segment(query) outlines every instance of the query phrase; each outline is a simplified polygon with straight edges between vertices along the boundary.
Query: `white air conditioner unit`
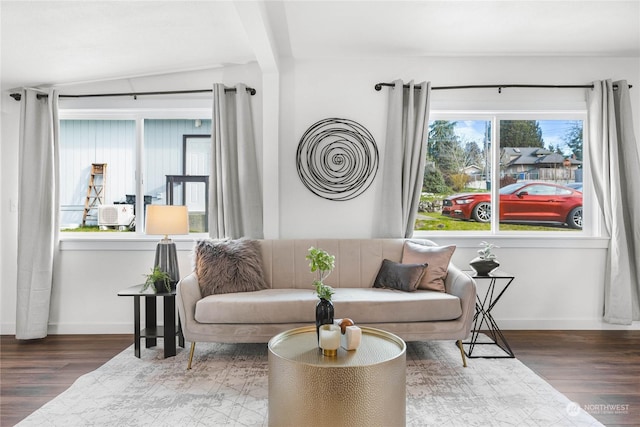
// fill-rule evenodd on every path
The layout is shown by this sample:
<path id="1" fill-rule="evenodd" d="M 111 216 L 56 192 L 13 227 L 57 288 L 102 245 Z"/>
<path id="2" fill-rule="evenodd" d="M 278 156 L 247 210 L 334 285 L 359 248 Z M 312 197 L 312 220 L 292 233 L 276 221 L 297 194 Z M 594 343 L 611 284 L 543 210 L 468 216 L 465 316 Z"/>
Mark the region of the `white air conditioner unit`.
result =
<path id="1" fill-rule="evenodd" d="M 121 204 L 117 205 L 102 205 L 98 206 L 98 226 L 129 226 L 132 222 L 134 218 L 133 209 L 133 205 Z"/>

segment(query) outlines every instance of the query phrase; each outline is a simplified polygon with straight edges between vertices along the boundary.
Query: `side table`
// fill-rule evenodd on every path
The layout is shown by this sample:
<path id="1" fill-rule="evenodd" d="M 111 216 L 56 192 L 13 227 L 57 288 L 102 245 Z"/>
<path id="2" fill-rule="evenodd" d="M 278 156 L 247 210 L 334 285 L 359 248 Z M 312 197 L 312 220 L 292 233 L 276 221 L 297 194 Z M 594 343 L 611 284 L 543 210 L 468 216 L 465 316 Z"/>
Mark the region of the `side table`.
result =
<path id="1" fill-rule="evenodd" d="M 514 280 L 515 276 L 500 270 L 496 270 L 486 276 L 478 276 L 475 271 L 464 271 L 477 282 L 485 281 L 489 282 L 487 290 L 482 296 L 478 290 L 476 302 L 476 312 L 473 319 L 473 325 L 471 333 L 471 337 L 469 341 L 463 341 L 463 346 L 468 345 L 467 357 L 472 358 L 515 358 L 514 354 L 492 315 L 491 312 L 502 296 Z M 494 345 L 499 347 L 506 355 L 472 355 L 476 345 Z M 478 338 L 484 326 L 490 342 L 478 342 Z"/>
<path id="2" fill-rule="evenodd" d="M 180 347 L 184 348 L 184 338 L 179 320 L 176 329 L 176 310 L 175 299 L 176 291 L 155 293 L 150 289 L 141 293 L 141 291 L 144 285 L 136 285 L 118 292 L 118 296 L 130 296 L 134 297 L 134 352 L 136 357 L 140 358 L 141 344 L 141 339 L 145 337 L 145 347 L 149 348 L 157 345 L 157 338 L 164 338 L 164 358 L 176 356 L 176 337 L 177 335 Z M 157 321 L 156 298 L 163 298 L 164 326 L 157 326 Z M 141 316 L 140 309 L 142 297 L 145 301 L 145 328 L 141 330 Z"/>

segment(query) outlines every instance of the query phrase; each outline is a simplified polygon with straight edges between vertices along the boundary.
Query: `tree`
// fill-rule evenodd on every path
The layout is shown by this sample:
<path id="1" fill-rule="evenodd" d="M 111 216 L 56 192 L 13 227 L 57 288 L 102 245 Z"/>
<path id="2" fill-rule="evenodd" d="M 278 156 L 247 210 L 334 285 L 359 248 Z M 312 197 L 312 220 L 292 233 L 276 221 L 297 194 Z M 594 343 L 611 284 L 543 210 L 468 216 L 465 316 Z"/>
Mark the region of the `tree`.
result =
<path id="1" fill-rule="evenodd" d="M 435 165 L 444 176 L 447 184 L 451 184 L 449 177 L 452 174 L 459 173 L 465 165 L 464 162 L 464 151 L 457 136 L 454 131 L 457 122 L 437 120 L 432 123 L 430 127 L 428 142 L 428 153 L 429 159 L 433 161 Z"/>
<path id="2" fill-rule="evenodd" d="M 548 149 L 550 152 L 560 154 L 564 156 L 564 153 L 561 148 L 559 143 L 557 146 L 552 145 L 554 144 L 549 144 Z"/>
<path id="3" fill-rule="evenodd" d="M 457 137 L 454 131 L 457 122 L 453 121 L 437 120 L 430 124 L 427 146 L 427 155 L 433 160 L 437 162 L 441 154 L 444 150 L 441 148 L 445 145 L 449 145 L 450 142 L 455 141 L 457 144 Z"/>
<path id="4" fill-rule="evenodd" d="M 480 148 L 475 142 L 467 142 L 464 147 L 465 157 L 466 166 L 475 165 L 479 167 L 484 169 L 485 163 L 485 159 L 484 152 Z"/>
<path id="5" fill-rule="evenodd" d="M 500 120 L 500 148 L 513 147 L 544 147 L 544 142 L 542 138 L 542 132 L 537 121 L 533 120 Z"/>
<path id="6" fill-rule="evenodd" d="M 571 123 L 571 127 L 564 137 L 564 140 L 567 145 L 572 151 L 576 159 L 582 161 L 583 159 L 583 125 L 582 121 L 575 121 Z"/>
<path id="7" fill-rule="evenodd" d="M 465 151 L 464 150 L 457 141 L 448 141 L 440 144 L 441 151 L 437 163 L 441 170 L 445 175 L 457 173 L 460 173 L 468 163 Z"/>
<path id="8" fill-rule="evenodd" d="M 428 163 L 425 167 L 424 173 L 423 184 L 423 191 L 431 193 L 440 194 L 447 193 L 451 190 L 447 186 L 445 182 L 444 178 L 440 172 L 433 163 Z"/>

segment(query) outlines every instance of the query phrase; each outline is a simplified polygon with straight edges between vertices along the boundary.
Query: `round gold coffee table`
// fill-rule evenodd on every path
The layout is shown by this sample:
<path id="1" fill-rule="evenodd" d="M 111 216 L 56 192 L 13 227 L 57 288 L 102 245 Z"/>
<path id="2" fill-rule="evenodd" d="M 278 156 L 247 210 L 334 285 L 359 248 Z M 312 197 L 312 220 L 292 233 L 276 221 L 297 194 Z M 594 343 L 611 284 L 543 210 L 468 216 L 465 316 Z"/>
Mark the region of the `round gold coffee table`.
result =
<path id="1" fill-rule="evenodd" d="M 269 426 L 379 426 L 388 427 L 405 425 L 406 415 L 406 344 L 402 339 L 391 333 L 374 328 L 362 327 L 362 340 L 358 350 L 348 351 L 341 347 L 335 357 L 324 356 L 318 346 L 315 325 L 289 330 L 277 335 L 270 340 L 268 346 L 269 374 Z"/>

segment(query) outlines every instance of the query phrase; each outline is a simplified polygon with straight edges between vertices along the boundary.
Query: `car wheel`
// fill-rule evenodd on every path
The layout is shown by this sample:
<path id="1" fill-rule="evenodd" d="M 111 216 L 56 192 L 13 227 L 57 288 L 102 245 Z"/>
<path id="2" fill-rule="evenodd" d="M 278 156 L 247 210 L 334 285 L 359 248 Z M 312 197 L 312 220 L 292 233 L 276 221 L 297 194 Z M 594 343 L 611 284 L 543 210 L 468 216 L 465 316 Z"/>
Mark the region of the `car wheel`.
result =
<path id="1" fill-rule="evenodd" d="M 567 223 L 570 228 L 577 229 L 582 229 L 582 222 L 583 214 L 582 207 L 580 206 L 571 210 L 567 218 Z"/>
<path id="2" fill-rule="evenodd" d="M 476 221 L 484 223 L 490 222 L 491 218 L 491 207 L 490 203 L 485 202 L 481 202 L 475 206 L 472 212 L 472 216 Z"/>

